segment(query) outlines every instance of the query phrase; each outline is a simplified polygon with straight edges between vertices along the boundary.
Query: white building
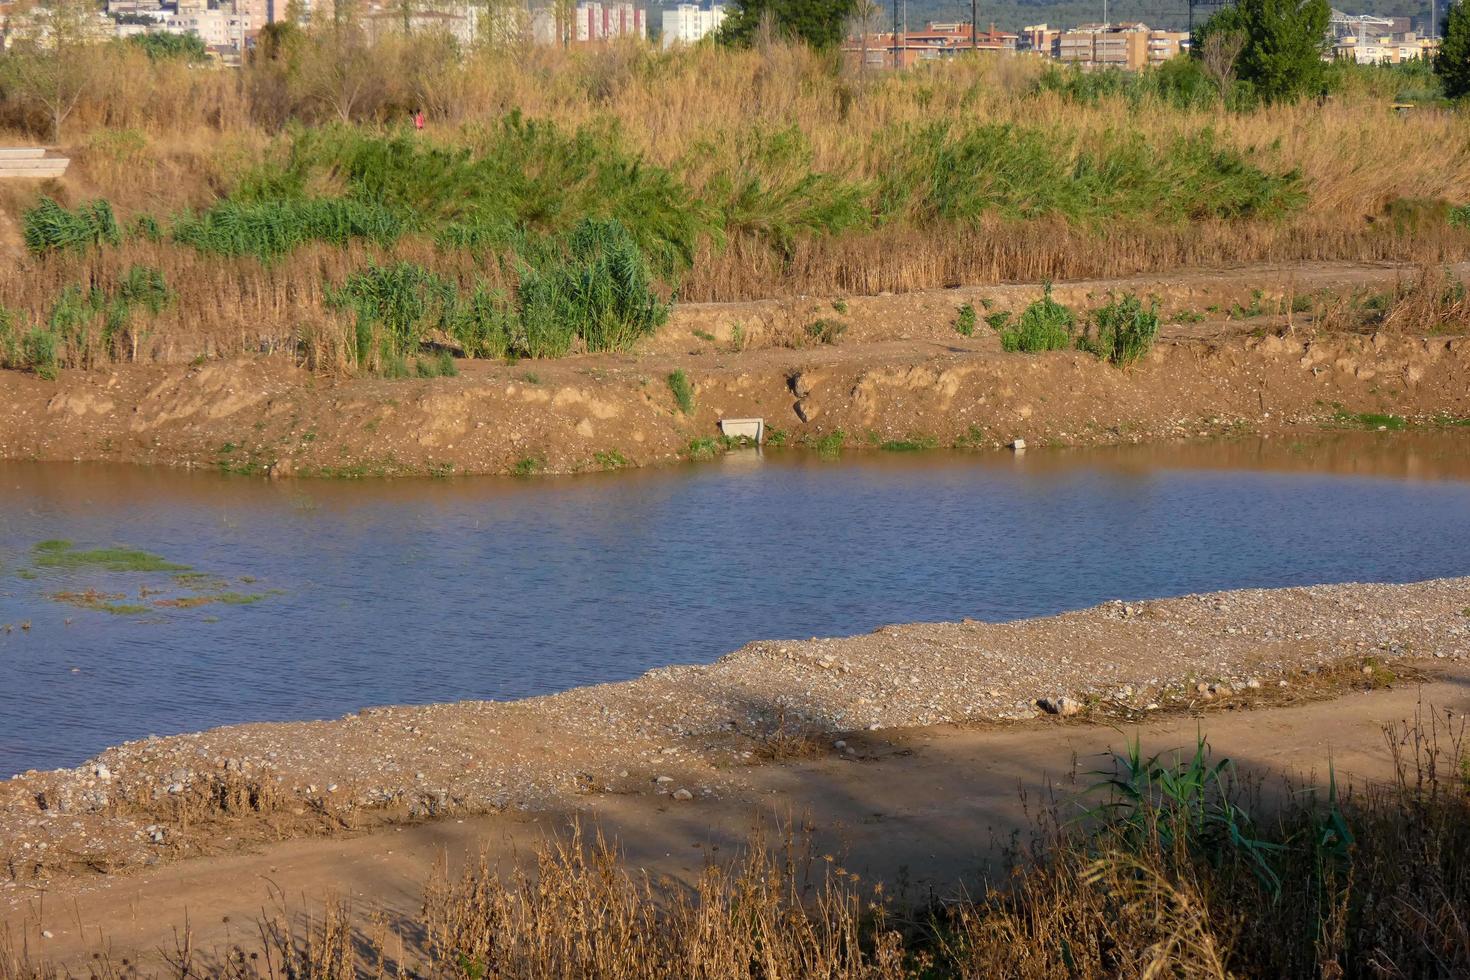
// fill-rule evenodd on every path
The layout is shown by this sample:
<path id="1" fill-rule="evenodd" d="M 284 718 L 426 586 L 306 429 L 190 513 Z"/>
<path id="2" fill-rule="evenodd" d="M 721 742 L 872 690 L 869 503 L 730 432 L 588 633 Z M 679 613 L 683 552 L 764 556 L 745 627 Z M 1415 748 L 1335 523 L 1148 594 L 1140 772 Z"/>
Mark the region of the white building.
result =
<path id="1" fill-rule="evenodd" d="M 662 46 L 667 49 L 677 44 L 694 44 L 719 29 L 725 15 L 725 6 L 716 2 L 704 7 L 695 3 L 682 3 L 662 13 Z"/>

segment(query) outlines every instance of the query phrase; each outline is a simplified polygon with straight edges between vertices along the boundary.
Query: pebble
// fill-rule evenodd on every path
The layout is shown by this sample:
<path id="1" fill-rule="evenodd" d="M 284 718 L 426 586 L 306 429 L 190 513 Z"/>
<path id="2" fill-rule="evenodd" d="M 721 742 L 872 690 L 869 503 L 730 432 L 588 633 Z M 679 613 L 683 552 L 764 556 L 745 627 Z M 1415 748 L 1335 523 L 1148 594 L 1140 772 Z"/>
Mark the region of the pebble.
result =
<path id="1" fill-rule="evenodd" d="M 672 793 L 672 799 L 683 802 L 693 800 L 693 795 L 688 789 L 680 788 Z"/>

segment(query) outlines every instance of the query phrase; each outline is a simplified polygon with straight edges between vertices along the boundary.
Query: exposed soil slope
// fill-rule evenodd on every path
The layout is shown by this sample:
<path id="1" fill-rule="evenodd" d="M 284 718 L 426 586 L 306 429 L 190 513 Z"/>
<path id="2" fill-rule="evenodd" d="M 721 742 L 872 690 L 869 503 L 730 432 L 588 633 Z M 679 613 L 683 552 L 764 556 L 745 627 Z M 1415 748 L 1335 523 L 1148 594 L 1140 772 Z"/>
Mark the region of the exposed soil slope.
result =
<path id="1" fill-rule="evenodd" d="M 844 442 L 851 449 L 902 441 L 922 445 L 998 446 L 1020 437 L 1033 446 L 1104 444 L 1330 423 L 1337 412 L 1391 412 L 1421 420 L 1470 416 L 1470 337 L 1310 333 L 1283 316 L 1172 325 L 1145 361 L 1124 371 L 1082 353 L 1006 354 L 983 321 L 972 337 L 961 337 L 951 326 L 959 303 L 987 299 L 998 309 L 1019 309 L 1042 291 L 1035 285 L 846 299 L 802 301 L 679 307 L 672 322 L 635 354 L 586 356 L 513 365 L 463 361 L 459 377 L 417 380 L 329 379 L 311 375 L 282 356 L 64 373 L 57 383 L 14 371 L 0 372 L 0 458 L 114 460 L 211 467 L 258 474 L 353 476 L 402 473 L 568 472 L 657 463 L 710 452 L 720 417 L 763 416 L 776 439 L 792 443 Z M 1247 303 L 1321 289 L 1383 290 L 1415 273 L 1399 266 L 1326 265 L 1266 268 L 1058 286 L 1056 298 L 1081 307 L 1098 304 L 1110 290 L 1162 295 L 1166 312 Z M 825 316 L 847 325 L 837 344 L 805 345 L 807 325 Z M 693 384 L 694 410 L 681 412 L 667 382 L 679 369 Z"/>

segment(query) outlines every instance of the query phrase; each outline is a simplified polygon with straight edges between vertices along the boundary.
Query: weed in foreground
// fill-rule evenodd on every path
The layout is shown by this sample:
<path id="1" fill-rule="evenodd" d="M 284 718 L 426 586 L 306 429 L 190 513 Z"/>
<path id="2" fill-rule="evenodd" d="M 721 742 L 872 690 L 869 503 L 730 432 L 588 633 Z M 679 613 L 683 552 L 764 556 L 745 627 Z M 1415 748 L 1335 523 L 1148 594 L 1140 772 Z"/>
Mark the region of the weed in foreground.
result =
<path id="1" fill-rule="evenodd" d="M 1130 293 L 1094 311 L 1089 326 L 1077 339 L 1077 347 L 1120 367 L 1132 364 L 1147 354 L 1151 349 L 1159 331 L 1160 321 L 1155 303 L 1145 308 L 1138 297 Z"/>
<path id="2" fill-rule="evenodd" d="M 632 873 L 607 839 L 585 836 L 579 826 L 538 846 L 534 866 L 495 867 L 483 854 L 453 878 L 442 863 L 426 883 L 422 915 L 393 934 L 355 925 L 351 907 L 331 902 L 317 915 L 279 915 L 261 927 L 259 956 L 285 976 L 317 980 L 376 974 L 386 962 L 423 978 L 609 976 L 649 978 L 819 976 L 834 980 L 888 980 L 959 977 L 1193 977 L 1340 978 L 1466 976 L 1470 967 L 1470 765 L 1463 721 L 1426 709 L 1410 723 L 1386 726 L 1385 739 L 1394 774 L 1384 785 L 1341 787 L 1330 770 L 1322 788 L 1285 782 L 1268 808 L 1260 783 L 1240 777 L 1230 760 L 1216 760 L 1202 735 L 1187 751 L 1146 754 L 1136 740 L 1107 762 L 1096 785 L 1040 808 L 1031 839 L 1009 849 L 1009 873 L 957 899 L 904 908 L 879 884 L 867 883 L 812 850 L 810 840 L 788 831 L 774 842 L 758 830 L 735 859 L 707 864 L 689 885 Z M 195 814 L 265 812 L 283 803 L 264 785 L 228 773 L 222 782 L 188 790 Z M 821 735 L 778 722 L 760 740 L 783 759 L 827 751 Z M 0 933 L 0 977 L 44 980 L 62 975 Z M 184 933 L 173 976 L 206 975 Z M 256 976 L 242 947 L 235 977 Z M 118 804 L 148 814 L 150 798 Z"/>
<path id="3" fill-rule="evenodd" d="M 953 325 L 955 331 L 964 337 L 971 337 L 974 333 L 977 323 L 977 313 L 974 306 L 967 301 L 959 306 Z"/>
<path id="4" fill-rule="evenodd" d="M 1072 346 L 1072 332 L 1076 318 L 1071 310 L 1053 299 L 1051 283 L 1044 284 L 1044 297 L 1029 305 L 1012 324 L 1009 314 L 999 314 L 987 319 L 1000 334 L 1003 349 L 1009 352 L 1032 353 L 1067 349 Z"/>

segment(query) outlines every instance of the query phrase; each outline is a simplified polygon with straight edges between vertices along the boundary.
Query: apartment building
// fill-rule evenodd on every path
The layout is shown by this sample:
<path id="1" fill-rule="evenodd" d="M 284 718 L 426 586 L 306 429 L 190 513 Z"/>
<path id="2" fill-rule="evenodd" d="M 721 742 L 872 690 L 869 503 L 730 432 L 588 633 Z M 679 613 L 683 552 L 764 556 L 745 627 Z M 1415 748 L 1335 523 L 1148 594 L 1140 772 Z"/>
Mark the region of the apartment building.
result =
<path id="1" fill-rule="evenodd" d="M 994 30 L 982 30 L 972 34 L 969 23 L 930 23 L 922 30 L 905 33 L 871 33 L 850 38 L 842 45 L 843 58 L 856 67 L 865 57 L 868 68 L 909 68 L 921 63 L 933 62 L 969 54 L 975 51 L 998 53 L 1016 53 L 1020 39 L 1018 35 Z"/>
<path id="2" fill-rule="evenodd" d="M 1062 32 L 1058 40 L 1057 56 L 1060 61 L 1089 69 L 1103 69 L 1138 70 L 1149 64 L 1149 28 L 1141 23 L 1083 25 L 1071 30 Z"/>
<path id="3" fill-rule="evenodd" d="M 1158 30 L 1152 30 L 1148 32 L 1147 51 L 1147 63 L 1151 66 L 1157 66 L 1189 50 L 1190 36 L 1189 32 Z"/>
<path id="4" fill-rule="evenodd" d="M 600 2 L 596 0 L 585 0 L 567 13 L 569 20 L 563 23 L 553 7 L 541 7 L 533 10 L 531 16 L 531 38 L 534 43 L 551 45 L 567 43 L 592 44 L 625 37 L 647 38 L 646 11 L 630 2 Z"/>
<path id="5" fill-rule="evenodd" d="M 1354 61 L 1359 64 L 1398 64 L 1419 59 L 1428 60 L 1433 58 L 1438 49 L 1439 39 L 1419 37 L 1415 32 L 1404 32 L 1399 34 L 1351 36 L 1341 37 L 1334 42 L 1333 57 Z"/>
<path id="6" fill-rule="evenodd" d="M 662 12 L 662 46 L 667 49 L 679 45 L 694 44 L 718 30 L 724 20 L 726 8 L 723 4 L 713 3 L 702 5 L 695 3 L 680 3 L 676 7 Z"/>
<path id="7" fill-rule="evenodd" d="M 191 33 L 197 35 L 207 48 L 244 51 L 247 36 L 252 36 L 259 26 L 253 23 L 250 18 L 225 9 L 182 8 L 166 18 L 163 25 L 167 32 L 183 34 Z"/>

